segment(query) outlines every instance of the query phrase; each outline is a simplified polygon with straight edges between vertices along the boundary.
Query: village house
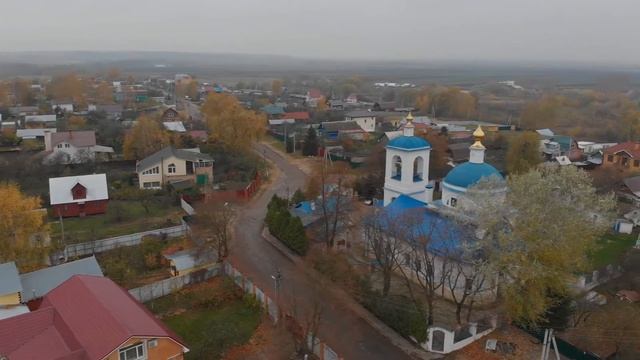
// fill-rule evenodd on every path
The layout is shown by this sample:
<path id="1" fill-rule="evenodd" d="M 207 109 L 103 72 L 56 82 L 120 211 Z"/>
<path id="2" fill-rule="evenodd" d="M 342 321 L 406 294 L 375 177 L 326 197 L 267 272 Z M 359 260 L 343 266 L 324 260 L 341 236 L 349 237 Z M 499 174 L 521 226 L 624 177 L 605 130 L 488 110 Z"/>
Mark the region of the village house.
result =
<path id="1" fill-rule="evenodd" d="M 122 105 L 118 104 L 109 104 L 101 105 L 88 105 L 88 112 L 102 112 L 106 114 L 107 118 L 113 120 L 117 120 L 121 119 L 124 110 Z"/>
<path id="2" fill-rule="evenodd" d="M 636 142 L 625 142 L 614 146 L 606 148 L 603 153 L 603 166 L 608 168 L 624 170 L 640 170 L 640 143 Z"/>
<path id="3" fill-rule="evenodd" d="M 174 108 L 173 107 L 169 107 L 162 113 L 161 118 L 162 122 L 173 122 L 179 120 L 179 115 L 178 111 Z"/>
<path id="4" fill-rule="evenodd" d="M 137 163 L 136 167 L 136 171 L 138 175 L 140 189 L 160 189 L 167 185 L 177 183 L 187 183 L 191 185 L 203 186 L 211 184 L 213 180 L 213 158 L 208 155 L 200 153 L 199 151 L 176 149 L 172 147 L 165 147 L 165 148 L 145 158 Z"/>
<path id="5" fill-rule="evenodd" d="M 310 116 L 308 112 L 286 112 L 288 113 L 283 113 L 280 118 L 286 120 L 290 119 L 294 120 L 296 122 L 306 123 L 310 121 Z"/>
<path id="6" fill-rule="evenodd" d="M 365 140 L 368 135 L 366 131 L 355 121 L 335 121 L 333 122 L 322 122 L 320 128 L 322 133 L 327 140 L 338 140 L 342 138 L 350 138 L 354 140 Z"/>
<path id="7" fill-rule="evenodd" d="M 555 135 L 551 137 L 541 140 L 541 148 L 542 152 L 548 160 L 553 160 L 561 156 L 565 156 L 572 161 L 581 161 L 583 156 L 583 151 L 579 148 L 576 140 L 569 136 Z"/>
<path id="8" fill-rule="evenodd" d="M 28 128 L 31 127 L 56 127 L 57 117 L 54 113 L 49 115 L 29 115 L 25 116 L 24 122 L 24 126 Z"/>
<path id="9" fill-rule="evenodd" d="M 48 133 L 53 133 L 57 132 L 57 128 L 32 128 L 28 129 L 16 129 L 16 136 L 24 140 L 38 140 L 43 142 L 47 132 Z"/>
<path id="10" fill-rule="evenodd" d="M 56 113 L 61 112 L 65 112 L 70 113 L 74 111 L 74 106 L 72 102 L 70 101 L 52 101 L 51 103 L 51 107 Z"/>
<path id="11" fill-rule="evenodd" d="M 113 148 L 104 146 L 96 145 L 95 131 L 91 130 L 87 131 L 70 131 L 53 133 L 49 132 L 45 133 L 44 141 L 45 139 L 44 163 L 53 163 L 57 162 L 66 164 L 73 163 L 79 163 L 97 160 L 97 155 L 107 155 L 114 152 Z"/>
<path id="12" fill-rule="evenodd" d="M 29 312 L 28 303 L 33 300 L 37 300 L 62 283 L 72 276 L 80 274 L 103 276 L 102 272 L 94 256 L 54 266 L 23 274 L 19 274 L 15 263 L 11 262 L 0 264 L 0 319 L 4 319 Z"/>
<path id="13" fill-rule="evenodd" d="M 321 101 L 324 97 L 321 91 L 317 89 L 312 89 L 308 90 L 305 96 L 305 101 L 306 105 L 313 108 L 317 107 L 319 101 Z"/>
<path id="14" fill-rule="evenodd" d="M 92 174 L 94 175 L 73 176 L 53 178 L 49 178 L 49 189 L 50 203 L 53 208 L 54 215 L 57 217 L 71 217 L 101 214 L 106 213 L 109 198 L 106 174 Z"/>
<path id="15" fill-rule="evenodd" d="M 165 129 L 171 132 L 184 133 L 187 131 L 184 125 L 181 121 L 166 121 L 162 123 Z"/>
<path id="16" fill-rule="evenodd" d="M 31 312 L 0 320 L 0 354 L 11 360 L 44 359 L 64 359 L 149 360 L 182 359 L 189 350 L 181 339 L 157 319 L 127 292 L 108 278 L 88 275 L 74 275 L 44 296 L 39 306 Z"/>
<path id="17" fill-rule="evenodd" d="M 40 109 L 36 106 L 14 106 L 16 107 L 11 107 L 9 108 L 9 112 L 12 116 L 17 117 L 23 117 L 29 115 L 38 115 Z"/>
<path id="18" fill-rule="evenodd" d="M 173 276 L 178 276 L 188 274 L 205 268 L 213 264 L 217 261 L 216 253 L 210 249 L 199 250 L 197 249 L 185 249 L 187 250 L 178 251 L 171 254 L 164 255 L 164 257 L 169 262 L 171 274 Z"/>
<path id="19" fill-rule="evenodd" d="M 345 113 L 345 121 L 355 121 L 364 131 L 369 132 L 375 132 L 376 128 L 376 118 L 375 113 L 369 111 L 363 110 L 365 111 L 353 111 Z"/>

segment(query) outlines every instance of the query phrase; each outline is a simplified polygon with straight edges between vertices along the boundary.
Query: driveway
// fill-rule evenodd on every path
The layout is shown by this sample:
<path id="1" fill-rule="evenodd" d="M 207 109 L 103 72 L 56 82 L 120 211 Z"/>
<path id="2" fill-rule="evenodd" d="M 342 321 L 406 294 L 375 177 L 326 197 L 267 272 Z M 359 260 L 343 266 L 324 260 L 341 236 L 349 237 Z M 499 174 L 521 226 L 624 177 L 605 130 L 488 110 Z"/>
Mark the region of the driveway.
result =
<path id="1" fill-rule="evenodd" d="M 267 189 L 262 190 L 259 195 L 240 210 L 236 224 L 234 241 L 231 247 L 231 262 L 271 297 L 275 299 L 274 280 L 270 277 L 279 270 L 283 278 L 280 292 L 282 297 L 295 296 L 295 302 L 303 307 L 315 302 L 320 303 L 323 309 L 320 328 L 318 336 L 342 357 L 346 359 L 411 359 L 407 354 L 398 348 L 361 318 L 354 313 L 336 297 L 320 287 L 290 260 L 261 237 L 261 232 L 268 202 L 274 193 L 285 196 L 305 187 L 306 175 L 298 168 L 267 146 L 260 144 L 257 149 L 279 169 L 279 173 Z"/>

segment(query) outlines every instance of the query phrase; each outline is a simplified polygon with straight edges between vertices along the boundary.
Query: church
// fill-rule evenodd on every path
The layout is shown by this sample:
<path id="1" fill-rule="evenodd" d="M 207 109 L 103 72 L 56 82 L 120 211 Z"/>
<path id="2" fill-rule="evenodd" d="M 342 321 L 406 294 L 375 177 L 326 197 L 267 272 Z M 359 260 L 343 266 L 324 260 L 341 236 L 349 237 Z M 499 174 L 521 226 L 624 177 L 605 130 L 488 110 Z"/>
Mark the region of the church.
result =
<path id="1" fill-rule="evenodd" d="M 503 177 L 497 169 L 484 161 L 486 149 L 482 142 L 485 135 L 480 126 L 472 133 L 476 141 L 470 146 L 470 154 L 469 161 L 452 168 L 441 183 L 442 193 L 441 199 L 434 201 L 434 195 L 435 183 L 429 179 L 429 160 L 431 152 L 431 145 L 427 140 L 414 135 L 413 115 L 409 114 L 406 118 L 406 122 L 402 135 L 391 140 L 386 147 L 385 181 L 384 186 L 384 200 L 383 204 L 385 207 L 401 196 L 406 196 L 423 203 L 431 209 L 464 207 L 467 200 L 465 196 L 468 189 L 482 180 L 494 177 L 500 180 L 504 181 Z M 500 194 L 506 192 L 506 186 L 499 190 Z"/>

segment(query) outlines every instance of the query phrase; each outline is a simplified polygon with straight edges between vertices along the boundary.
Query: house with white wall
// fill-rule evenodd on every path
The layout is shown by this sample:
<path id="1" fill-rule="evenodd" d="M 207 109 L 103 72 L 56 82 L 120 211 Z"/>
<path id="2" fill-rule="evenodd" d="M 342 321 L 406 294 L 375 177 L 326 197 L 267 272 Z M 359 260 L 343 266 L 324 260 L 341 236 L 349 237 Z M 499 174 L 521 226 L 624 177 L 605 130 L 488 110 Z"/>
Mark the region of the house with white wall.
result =
<path id="1" fill-rule="evenodd" d="M 205 186 L 211 184 L 213 180 L 213 158 L 207 154 L 203 154 L 198 151 L 178 149 L 169 146 L 143 159 L 136 164 L 136 170 L 139 181 L 139 185 L 141 189 L 160 189 L 165 186 L 171 184 L 185 182 L 191 185 Z"/>
<path id="2" fill-rule="evenodd" d="M 374 132 L 376 128 L 376 116 L 374 112 L 366 111 L 353 111 L 346 113 L 345 117 L 345 121 L 355 121 L 364 131 L 369 132 Z"/>
<path id="3" fill-rule="evenodd" d="M 44 159 L 44 163 L 62 163 L 66 164 L 75 163 L 80 163 L 96 160 L 96 155 L 103 154 L 110 154 L 114 152 L 113 148 L 96 144 L 95 131 L 71 131 L 52 133 L 54 132 L 46 132 L 44 138 L 45 144 Z"/>

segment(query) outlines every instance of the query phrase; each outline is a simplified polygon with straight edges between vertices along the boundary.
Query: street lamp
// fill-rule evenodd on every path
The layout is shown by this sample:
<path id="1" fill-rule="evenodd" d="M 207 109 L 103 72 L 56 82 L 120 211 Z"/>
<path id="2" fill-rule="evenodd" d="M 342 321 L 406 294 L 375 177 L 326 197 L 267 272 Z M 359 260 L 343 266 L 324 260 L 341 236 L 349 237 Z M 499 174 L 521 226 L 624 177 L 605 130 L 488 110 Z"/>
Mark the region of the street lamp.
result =
<path id="1" fill-rule="evenodd" d="M 274 281 L 274 288 L 276 297 L 276 301 L 280 300 L 279 299 L 279 295 L 282 278 L 282 275 L 279 269 L 277 269 L 275 275 L 271 275 L 271 277 Z"/>

